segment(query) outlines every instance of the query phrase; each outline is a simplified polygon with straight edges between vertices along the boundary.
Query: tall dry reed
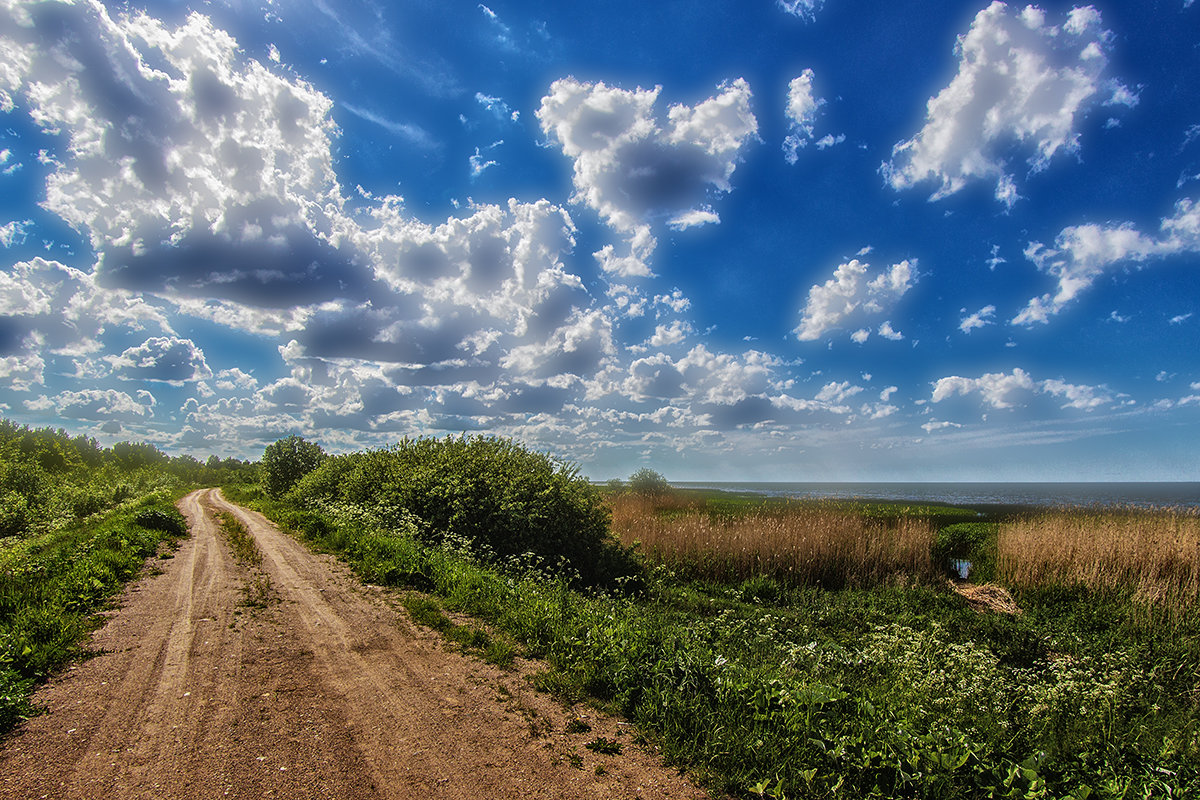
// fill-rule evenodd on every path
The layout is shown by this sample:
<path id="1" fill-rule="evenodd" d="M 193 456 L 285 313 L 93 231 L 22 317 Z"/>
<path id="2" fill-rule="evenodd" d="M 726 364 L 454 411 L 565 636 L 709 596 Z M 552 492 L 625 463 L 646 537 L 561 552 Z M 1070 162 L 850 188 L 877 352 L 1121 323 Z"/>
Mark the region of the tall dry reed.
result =
<path id="1" fill-rule="evenodd" d="M 938 573 L 930 557 L 935 530 L 928 521 L 904 518 L 890 524 L 826 505 L 809 503 L 758 509 L 736 514 L 716 515 L 675 499 L 620 495 L 611 500 L 613 530 L 625 544 L 640 542 L 642 553 L 696 577 L 728 581 L 764 575 L 792 585 L 812 585 L 830 588 L 873 585 L 898 580 L 935 580 Z"/>
<path id="2" fill-rule="evenodd" d="M 1040 586 L 1058 584 L 1082 584 L 1095 589 L 1132 590 L 1135 598 L 1179 610 L 1192 606 L 1200 597 L 1200 516 L 1196 512 L 1119 510 L 1104 511 L 1070 510 L 1033 515 L 1001 526 L 998 537 L 997 569 L 1002 581 L 1015 586 Z"/>

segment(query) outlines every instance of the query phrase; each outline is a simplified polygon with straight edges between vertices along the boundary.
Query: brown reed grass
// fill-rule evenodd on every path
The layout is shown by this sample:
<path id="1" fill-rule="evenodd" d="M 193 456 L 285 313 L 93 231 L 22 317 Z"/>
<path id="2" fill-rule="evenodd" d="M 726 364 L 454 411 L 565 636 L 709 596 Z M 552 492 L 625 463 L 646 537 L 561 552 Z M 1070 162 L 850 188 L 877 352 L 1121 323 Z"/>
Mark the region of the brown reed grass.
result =
<path id="1" fill-rule="evenodd" d="M 1189 608 L 1200 599 L 1200 514 L 1194 511 L 1117 509 L 1104 511 L 1070 510 L 1043 513 L 1003 524 L 998 535 L 997 571 L 1001 580 L 1011 586 L 1084 585 L 1092 589 L 1132 591 L 1134 599 L 1177 610 Z"/>
<path id="2" fill-rule="evenodd" d="M 889 582 L 934 581 L 940 577 L 930 555 L 936 529 L 926 520 L 905 518 L 889 523 L 825 504 L 809 503 L 764 507 L 735 514 L 711 514 L 701 505 L 670 496 L 656 498 L 627 494 L 610 498 L 613 531 L 626 544 L 639 542 L 643 554 L 694 577 L 725 582 L 766 575 L 789 585 L 809 585 L 833 588 L 868 586 Z"/>

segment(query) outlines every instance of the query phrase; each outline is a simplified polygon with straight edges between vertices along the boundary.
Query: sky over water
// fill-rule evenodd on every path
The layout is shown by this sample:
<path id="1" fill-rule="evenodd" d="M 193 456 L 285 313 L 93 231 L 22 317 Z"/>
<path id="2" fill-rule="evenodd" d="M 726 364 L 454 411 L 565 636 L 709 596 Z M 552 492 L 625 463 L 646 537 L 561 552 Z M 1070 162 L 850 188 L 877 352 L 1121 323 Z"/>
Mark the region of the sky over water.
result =
<path id="1" fill-rule="evenodd" d="M 334 452 L 386 444 L 404 436 L 492 432 L 575 461 L 592 477 L 622 476 L 645 464 L 681 480 L 1198 480 L 1200 472 L 1200 9 L 1189 0 L 1091 5 L 741 0 L 698 2 L 338 2 L 322 0 L 113 3 L 0 1 L 0 412 L 12 419 L 113 440 L 147 440 L 170 452 L 258 458 L 267 443 L 296 432 Z"/>

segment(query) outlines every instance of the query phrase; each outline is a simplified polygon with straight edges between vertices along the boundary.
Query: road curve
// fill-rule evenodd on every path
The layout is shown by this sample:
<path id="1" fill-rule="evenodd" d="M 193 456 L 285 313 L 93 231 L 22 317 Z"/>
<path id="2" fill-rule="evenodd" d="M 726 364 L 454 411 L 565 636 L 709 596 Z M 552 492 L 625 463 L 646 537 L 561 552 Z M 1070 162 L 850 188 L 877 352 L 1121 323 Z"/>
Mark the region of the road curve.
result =
<path id="1" fill-rule="evenodd" d="M 26 723 L 0 746 L 0 796 L 7 798 L 409 798 L 702 798 L 708 796 L 627 740 L 620 756 L 598 756 L 582 746 L 598 734 L 619 739 L 624 730 L 617 722 L 588 711 L 591 733 L 567 734 L 568 712 L 532 690 L 520 676 L 448 651 L 439 638 L 415 627 L 382 589 L 362 586 L 340 562 L 313 553 L 258 514 L 225 501 L 218 490 L 200 490 L 180 501 L 193 533 L 174 555 L 126 591 L 119 611 L 93 637 L 93 648 L 102 652 L 49 683 L 35 697 L 49 712 Z M 260 573 L 235 562 L 219 533 L 213 510 L 231 513 L 251 532 L 263 557 Z M 246 606 L 247 587 L 266 576 L 273 600 L 264 607 Z"/>

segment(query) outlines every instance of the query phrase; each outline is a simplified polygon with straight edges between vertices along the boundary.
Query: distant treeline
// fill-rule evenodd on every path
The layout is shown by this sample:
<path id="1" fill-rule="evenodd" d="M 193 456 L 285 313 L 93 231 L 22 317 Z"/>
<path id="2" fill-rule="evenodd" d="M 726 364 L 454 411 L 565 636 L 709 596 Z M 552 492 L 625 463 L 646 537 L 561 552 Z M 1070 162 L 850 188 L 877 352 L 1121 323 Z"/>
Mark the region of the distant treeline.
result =
<path id="1" fill-rule="evenodd" d="M 212 456 L 205 463 L 189 455 L 170 456 L 151 444 L 123 442 L 104 448 L 95 439 L 81 435 L 72 436 L 63 429 L 31 428 L 0 418 L 0 538 L 22 537 L 59 528 L 67 523 L 106 510 L 132 498 L 173 485 L 219 485 L 234 481 L 257 481 L 258 464 Z"/>

